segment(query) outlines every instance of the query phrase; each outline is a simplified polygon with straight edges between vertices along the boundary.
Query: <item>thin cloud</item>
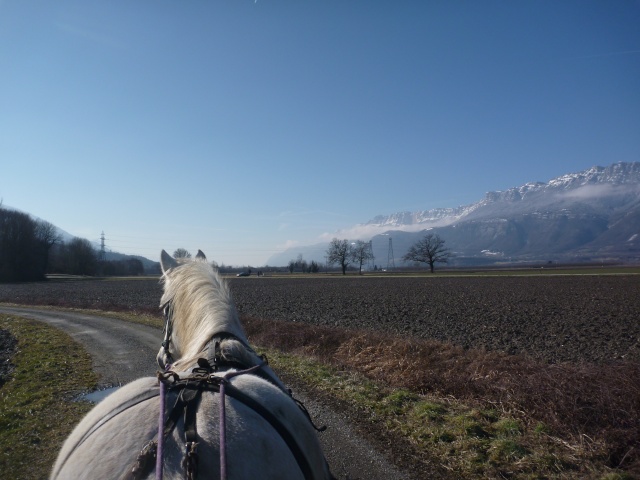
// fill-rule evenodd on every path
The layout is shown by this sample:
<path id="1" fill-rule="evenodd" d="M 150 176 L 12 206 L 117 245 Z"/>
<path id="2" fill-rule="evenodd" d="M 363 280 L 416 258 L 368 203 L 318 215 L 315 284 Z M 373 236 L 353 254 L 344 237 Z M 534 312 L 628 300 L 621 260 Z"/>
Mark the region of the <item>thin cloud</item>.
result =
<path id="1" fill-rule="evenodd" d="M 563 197 L 570 198 L 586 199 L 595 198 L 605 195 L 611 192 L 613 186 L 604 184 L 605 185 L 585 185 L 562 194 Z"/>
<path id="2" fill-rule="evenodd" d="M 416 232 L 428 229 L 437 226 L 432 223 L 417 223 L 415 224 L 395 226 L 389 225 L 366 225 L 362 224 L 349 228 L 339 230 L 333 233 L 325 232 L 319 236 L 319 240 L 324 241 L 330 241 L 334 238 L 346 238 L 350 240 L 369 240 L 374 236 L 387 232 L 391 230 L 409 232 Z"/>
<path id="3" fill-rule="evenodd" d="M 276 250 L 279 251 L 285 251 L 290 248 L 293 248 L 302 244 L 300 242 L 296 240 L 287 240 L 282 244 L 280 244 L 276 246 Z"/>
<path id="4" fill-rule="evenodd" d="M 562 194 L 563 197 L 568 198 L 574 198 L 586 200 L 616 194 L 620 194 L 639 193 L 640 188 L 636 185 L 623 185 L 601 184 L 595 184 L 593 185 L 584 185 L 582 186 Z"/>

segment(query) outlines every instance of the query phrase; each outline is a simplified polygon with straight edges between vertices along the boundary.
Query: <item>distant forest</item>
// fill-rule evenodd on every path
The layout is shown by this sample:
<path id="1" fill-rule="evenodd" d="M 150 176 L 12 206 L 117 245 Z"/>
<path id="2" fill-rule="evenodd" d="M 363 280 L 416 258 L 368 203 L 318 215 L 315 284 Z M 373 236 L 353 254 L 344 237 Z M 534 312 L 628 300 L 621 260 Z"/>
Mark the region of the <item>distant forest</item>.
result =
<path id="1" fill-rule="evenodd" d="M 0 282 L 16 282 L 44 280 L 47 273 L 78 275 L 140 275 L 145 272 L 141 261 L 134 258 L 115 261 L 100 261 L 98 253 L 88 240 L 77 237 L 68 242 L 64 242 L 57 232 L 55 226 L 48 222 L 33 219 L 27 214 L 0 207 Z"/>

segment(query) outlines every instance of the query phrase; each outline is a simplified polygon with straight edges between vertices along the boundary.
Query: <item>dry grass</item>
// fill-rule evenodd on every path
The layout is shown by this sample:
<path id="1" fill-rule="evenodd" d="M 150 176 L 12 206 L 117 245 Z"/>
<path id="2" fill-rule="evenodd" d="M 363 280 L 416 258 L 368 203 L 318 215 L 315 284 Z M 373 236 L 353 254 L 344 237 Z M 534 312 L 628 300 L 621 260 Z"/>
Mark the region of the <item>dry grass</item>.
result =
<path id="1" fill-rule="evenodd" d="M 340 370 L 357 372 L 377 385 L 386 385 L 391 389 L 382 398 L 380 391 L 373 396 L 398 407 L 395 413 L 418 410 L 429 425 L 427 430 L 409 421 L 409 430 L 421 430 L 418 436 L 431 443 L 430 450 L 440 456 L 458 456 L 457 461 L 443 461 L 448 468 L 476 476 L 539 476 L 610 478 L 640 478 L 640 366 L 636 363 L 619 363 L 607 365 L 575 364 L 548 364 L 525 357 L 471 349 L 467 350 L 442 342 L 395 338 L 385 335 L 331 328 L 245 318 L 243 322 L 252 342 L 258 345 L 310 356 Z M 424 448 L 426 442 L 414 441 L 418 448 Z M 433 444 L 447 447 L 433 450 Z"/>

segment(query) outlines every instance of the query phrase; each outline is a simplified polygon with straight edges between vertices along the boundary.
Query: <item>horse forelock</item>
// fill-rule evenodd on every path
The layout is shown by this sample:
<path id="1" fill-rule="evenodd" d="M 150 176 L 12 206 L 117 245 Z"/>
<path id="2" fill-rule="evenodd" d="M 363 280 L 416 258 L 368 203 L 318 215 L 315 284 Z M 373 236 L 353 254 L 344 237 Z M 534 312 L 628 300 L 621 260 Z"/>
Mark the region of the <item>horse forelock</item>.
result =
<path id="1" fill-rule="evenodd" d="M 172 353 L 175 359 L 174 367 L 195 362 L 209 340 L 216 334 L 224 332 L 233 334 L 246 341 L 228 286 L 214 269 L 204 261 L 196 260 L 184 264 L 166 273 L 163 278 L 164 288 L 161 304 L 170 304 L 173 323 L 173 331 L 172 335 L 173 349 Z"/>

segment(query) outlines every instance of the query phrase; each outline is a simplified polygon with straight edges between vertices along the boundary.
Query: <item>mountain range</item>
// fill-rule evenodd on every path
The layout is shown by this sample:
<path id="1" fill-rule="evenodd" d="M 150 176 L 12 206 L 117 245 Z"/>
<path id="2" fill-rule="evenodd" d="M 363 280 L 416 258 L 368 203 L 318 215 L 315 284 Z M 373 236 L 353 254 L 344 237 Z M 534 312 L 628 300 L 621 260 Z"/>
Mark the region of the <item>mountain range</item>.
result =
<path id="1" fill-rule="evenodd" d="M 478 203 L 452 208 L 440 208 L 414 212 L 400 212 L 389 215 L 380 215 L 361 225 L 374 234 L 362 240 L 371 240 L 376 265 L 383 268 L 403 265 L 402 257 L 411 245 L 428 232 L 438 234 L 454 256 L 449 263 L 453 265 L 463 265 L 532 262 L 607 262 L 640 263 L 640 162 L 628 163 L 616 163 L 606 167 L 595 166 L 584 171 L 562 175 L 547 182 L 534 182 L 506 190 L 489 192 Z M 328 242 L 304 247 L 293 248 L 271 257 L 267 263 L 271 265 L 285 265 L 302 253 L 304 260 L 324 262 Z"/>

